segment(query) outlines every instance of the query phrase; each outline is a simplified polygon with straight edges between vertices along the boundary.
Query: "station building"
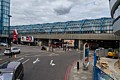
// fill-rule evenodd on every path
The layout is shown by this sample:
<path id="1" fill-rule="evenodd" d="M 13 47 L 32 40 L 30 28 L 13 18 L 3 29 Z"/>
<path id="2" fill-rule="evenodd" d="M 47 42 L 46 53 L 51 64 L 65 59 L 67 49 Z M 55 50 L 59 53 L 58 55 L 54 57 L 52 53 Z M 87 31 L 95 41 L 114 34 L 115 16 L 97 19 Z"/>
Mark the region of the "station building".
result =
<path id="1" fill-rule="evenodd" d="M 105 47 L 107 48 L 112 47 L 117 48 L 118 46 L 118 41 L 120 38 L 119 39 L 115 36 L 111 34 L 113 34 L 113 25 L 112 27 L 113 20 L 112 18 L 102 17 L 104 18 L 92 19 L 86 19 L 75 21 L 59 22 L 49 23 L 39 24 L 23 25 L 11 26 L 11 31 L 14 31 L 12 30 L 17 29 L 18 33 L 22 36 L 27 35 L 33 35 L 36 42 L 37 41 L 43 41 L 43 42 L 48 44 L 50 42 L 59 42 L 59 39 L 63 39 L 61 40 L 63 43 L 63 40 L 76 40 L 74 41 L 75 43 L 74 47 L 78 47 L 82 43 L 88 42 L 91 46 L 91 47 L 96 48 L 97 48 L 97 46 L 101 47 Z M 51 40 L 53 41 L 48 41 Z M 44 45 L 46 45 L 45 43 Z M 110 35 L 112 36 L 109 36 Z"/>
<path id="2" fill-rule="evenodd" d="M 108 33 L 108 34 L 113 33 L 113 29 L 112 25 L 113 19 L 111 18 L 101 18 L 97 19 L 87 19 L 75 21 L 59 22 L 51 23 L 37 24 L 25 25 L 21 25 L 13 26 L 12 25 L 11 30 L 17 29 L 19 34 L 30 34 L 30 33 L 34 34 L 35 33 L 39 33 L 43 34 L 45 33 L 50 34 L 54 33 L 52 34 L 61 34 L 65 33 L 78 34 L 87 34 L 91 33 L 95 34 Z"/>

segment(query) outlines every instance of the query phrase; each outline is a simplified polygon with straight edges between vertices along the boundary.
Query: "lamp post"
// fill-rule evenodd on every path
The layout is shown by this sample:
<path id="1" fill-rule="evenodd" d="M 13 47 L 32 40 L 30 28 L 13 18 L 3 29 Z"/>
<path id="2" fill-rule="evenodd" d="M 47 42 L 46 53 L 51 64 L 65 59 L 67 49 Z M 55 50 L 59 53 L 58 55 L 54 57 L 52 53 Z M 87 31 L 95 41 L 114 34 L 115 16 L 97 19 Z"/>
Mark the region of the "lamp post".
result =
<path id="1" fill-rule="evenodd" d="M 9 20 L 8 33 L 8 46 L 10 49 L 10 54 L 9 59 L 11 55 L 12 58 L 11 48 L 11 44 L 10 35 L 10 17 L 13 17 L 10 15 L 8 15 Z"/>
<path id="2" fill-rule="evenodd" d="M 11 47 L 11 43 L 10 36 L 10 17 L 13 17 L 10 15 L 8 15 L 9 21 L 8 32 L 8 47 L 12 48 Z"/>

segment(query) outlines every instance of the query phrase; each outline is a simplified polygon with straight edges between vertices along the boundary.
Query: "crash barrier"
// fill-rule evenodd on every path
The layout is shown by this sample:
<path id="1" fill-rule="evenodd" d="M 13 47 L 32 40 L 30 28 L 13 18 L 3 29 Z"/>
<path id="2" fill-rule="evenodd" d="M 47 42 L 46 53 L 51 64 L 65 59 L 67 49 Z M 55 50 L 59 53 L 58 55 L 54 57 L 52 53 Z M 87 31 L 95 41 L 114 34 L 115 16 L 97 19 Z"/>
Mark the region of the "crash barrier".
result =
<path id="1" fill-rule="evenodd" d="M 42 46 L 41 50 L 46 50 L 48 49 L 44 46 Z"/>
<path id="2" fill-rule="evenodd" d="M 42 45 L 41 50 L 44 50 L 49 51 L 49 47 L 45 46 L 43 46 Z"/>
<path id="3" fill-rule="evenodd" d="M 53 51 L 51 52 L 55 51 L 55 48 L 46 46 L 42 46 L 41 49 L 42 50 L 49 51 Z"/>
<path id="4" fill-rule="evenodd" d="M 114 80 L 111 76 L 102 71 L 101 69 L 96 66 L 97 60 L 96 52 L 95 50 L 94 57 L 94 80 Z"/>

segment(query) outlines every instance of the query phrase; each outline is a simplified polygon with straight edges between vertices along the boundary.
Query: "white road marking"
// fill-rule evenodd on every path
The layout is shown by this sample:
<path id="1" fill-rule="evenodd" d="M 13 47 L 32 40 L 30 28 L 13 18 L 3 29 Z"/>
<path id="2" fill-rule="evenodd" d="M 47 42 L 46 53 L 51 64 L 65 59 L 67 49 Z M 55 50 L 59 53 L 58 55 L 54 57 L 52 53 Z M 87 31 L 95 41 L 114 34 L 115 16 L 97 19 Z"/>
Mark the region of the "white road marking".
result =
<path id="1" fill-rule="evenodd" d="M 53 60 L 51 60 L 50 64 L 52 64 Z"/>
<path id="2" fill-rule="evenodd" d="M 20 61 L 25 58 L 21 58 L 16 61 Z"/>
<path id="3" fill-rule="evenodd" d="M 55 64 L 53 63 L 50 65 L 55 66 Z"/>
<path id="4" fill-rule="evenodd" d="M 60 54 L 52 53 L 47 56 L 58 56 Z"/>
<path id="5" fill-rule="evenodd" d="M 33 64 L 34 64 L 40 61 L 38 57 L 34 62 L 33 60 Z"/>
<path id="6" fill-rule="evenodd" d="M 30 60 L 31 59 L 28 59 L 21 64 L 24 64 Z"/>
<path id="7" fill-rule="evenodd" d="M 37 57 L 42 55 L 40 54 L 38 55 L 29 55 L 24 57 Z"/>
<path id="8" fill-rule="evenodd" d="M 54 65 L 53 60 L 51 60 L 50 63 L 50 65 L 55 66 L 55 63 Z"/>
<path id="9" fill-rule="evenodd" d="M 40 53 L 39 55 L 34 55 L 36 56 L 34 57 L 41 56 Z"/>
<path id="10" fill-rule="evenodd" d="M 26 56 L 24 55 L 20 56 L 16 57 L 16 58 L 20 58 Z"/>

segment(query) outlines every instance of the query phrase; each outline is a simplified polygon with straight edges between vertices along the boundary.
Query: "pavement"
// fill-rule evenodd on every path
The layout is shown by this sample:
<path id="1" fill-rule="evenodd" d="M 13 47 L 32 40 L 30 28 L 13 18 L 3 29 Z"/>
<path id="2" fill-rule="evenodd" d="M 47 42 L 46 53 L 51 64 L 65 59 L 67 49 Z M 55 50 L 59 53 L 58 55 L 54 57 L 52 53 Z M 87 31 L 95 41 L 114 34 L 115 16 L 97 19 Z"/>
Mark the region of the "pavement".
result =
<path id="1" fill-rule="evenodd" d="M 70 73 L 68 77 L 68 80 L 93 80 L 93 61 L 91 60 L 93 60 L 92 56 L 89 60 L 91 61 L 89 61 L 90 63 L 88 69 L 86 70 L 83 69 L 83 65 L 81 60 L 79 60 L 74 63 L 73 64 L 71 68 Z M 79 70 L 77 70 L 77 62 L 79 62 Z"/>
<path id="2" fill-rule="evenodd" d="M 93 80 L 94 79 L 93 76 L 94 72 L 93 74 L 93 57 L 90 57 L 89 60 L 90 64 L 89 65 L 88 70 L 84 70 L 83 67 L 82 61 L 80 60 L 75 61 L 71 66 L 70 72 L 68 78 L 68 80 Z M 108 69 L 113 72 L 112 73 L 111 75 L 109 74 L 107 75 L 109 75 L 115 80 L 120 80 L 120 62 L 118 62 L 118 59 L 109 59 L 108 57 L 109 62 L 108 60 L 109 64 L 108 62 L 109 66 L 109 68 Z M 79 69 L 77 69 L 77 62 L 79 62 Z"/>
<path id="3" fill-rule="evenodd" d="M 115 61 L 115 67 L 113 68 L 115 68 L 117 72 L 117 76 L 116 74 L 117 78 L 119 78 L 119 80 L 120 80 L 120 63 L 119 59 L 116 63 Z"/>
<path id="4" fill-rule="evenodd" d="M 67 72 L 69 73 L 65 76 L 65 80 L 93 80 L 93 56 L 89 58 L 90 63 L 88 69 L 89 70 L 83 70 L 83 65 L 81 60 L 78 60 L 74 62 L 70 65 L 69 66 Z M 55 48 L 53 52 L 59 53 L 63 53 L 70 52 L 71 50 L 70 48 L 69 51 L 68 50 L 64 51 L 63 52 L 63 48 L 58 49 L 60 48 L 56 48 L 56 50 Z M 77 62 L 79 62 L 79 70 L 77 70 Z M 78 50 L 74 50 L 77 51 L 80 55 L 80 53 L 84 53 Z M 90 55 L 94 53 L 92 50 L 90 53 Z M 69 69 L 70 69 L 70 70 L 69 71 Z"/>

